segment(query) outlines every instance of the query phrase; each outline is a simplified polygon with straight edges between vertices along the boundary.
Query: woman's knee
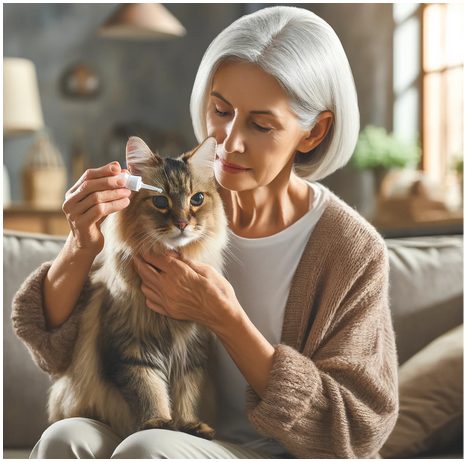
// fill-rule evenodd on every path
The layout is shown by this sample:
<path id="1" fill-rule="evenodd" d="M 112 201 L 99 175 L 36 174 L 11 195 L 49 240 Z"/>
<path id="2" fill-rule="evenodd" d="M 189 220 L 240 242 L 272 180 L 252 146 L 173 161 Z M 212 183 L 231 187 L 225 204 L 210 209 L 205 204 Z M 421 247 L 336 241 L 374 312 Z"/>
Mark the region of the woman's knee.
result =
<path id="1" fill-rule="evenodd" d="M 195 458 L 196 449 L 193 443 L 197 438 L 187 434 L 171 430 L 161 429 L 150 429 L 137 432 L 124 439 L 115 450 L 111 458 L 114 459 L 164 459 Z"/>
<path id="2" fill-rule="evenodd" d="M 33 449 L 29 458 L 92 458 L 96 457 L 103 458 L 108 458 L 121 440 L 106 425 L 91 419 L 79 417 L 74 417 L 61 420 L 54 423 L 45 430 Z"/>

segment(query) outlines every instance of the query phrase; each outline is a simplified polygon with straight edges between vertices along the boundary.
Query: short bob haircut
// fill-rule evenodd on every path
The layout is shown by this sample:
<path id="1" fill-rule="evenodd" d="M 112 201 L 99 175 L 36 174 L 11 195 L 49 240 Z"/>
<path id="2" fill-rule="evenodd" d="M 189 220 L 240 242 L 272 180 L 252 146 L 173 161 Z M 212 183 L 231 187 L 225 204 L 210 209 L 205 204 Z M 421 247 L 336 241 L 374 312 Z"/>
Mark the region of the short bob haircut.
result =
<path id="1" fill-rule="evenodd" d="M 207 105 L 214 73 L 223 61 L 236 60 L 257 64 L 262 70 L 275 77 L 289 96 L 290 105 L 304 129 L 312 127 L 320 113 L 327 110 L 333 113 L 334 119 L 331 129 L 319 146 L 307 153 L 295 153 L 294 166 L 296 174 L 311 181 L 316 181 L 324 178 L 347 163 L 353 153 L 359 132 L 359 113 L 356 91 L 350 65 L 340 41 L 333 29 L 322 19 L 310 11 L 300 8 L 285 6 L 273 6 L 239 18 L 220 33 L 209 46 L 202 59 L 195 80 L 191 96 L 190 109 L 195 137 L 200 142 L 208 136 L 206 124 Z"/>

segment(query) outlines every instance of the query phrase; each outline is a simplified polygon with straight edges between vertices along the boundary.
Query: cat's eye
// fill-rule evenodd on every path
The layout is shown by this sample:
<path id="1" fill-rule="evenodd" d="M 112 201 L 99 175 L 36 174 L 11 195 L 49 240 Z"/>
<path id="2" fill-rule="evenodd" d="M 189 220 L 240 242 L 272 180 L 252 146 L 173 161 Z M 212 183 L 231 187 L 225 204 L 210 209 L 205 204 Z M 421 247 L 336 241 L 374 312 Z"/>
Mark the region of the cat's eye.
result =
<path id="1" fill-rule="evenodd" d="M 156 196 L 152 198 L 153 203 L 157 208 L 162 209 L 167 209 L 169 205 L 167 197 L 163 196 Z"/>
<path id="2" fill-rule="evenodd" d="M 198 192 L 191 197 L 191 204 L 194 206 L 199 206 L 203 203 L 204 197 L 203 193 L 202 192 Z"/>

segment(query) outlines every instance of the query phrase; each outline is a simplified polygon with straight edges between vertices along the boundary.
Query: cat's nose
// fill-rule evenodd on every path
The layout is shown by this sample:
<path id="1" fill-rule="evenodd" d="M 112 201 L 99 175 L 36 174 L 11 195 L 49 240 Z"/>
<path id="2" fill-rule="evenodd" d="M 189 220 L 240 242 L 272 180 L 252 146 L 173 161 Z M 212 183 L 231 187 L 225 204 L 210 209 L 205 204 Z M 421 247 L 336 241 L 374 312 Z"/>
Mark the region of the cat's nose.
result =
<path id="1" fill-rule="evenodd" d="M 181 221 L 176 223 L 175 222 L 175 226 L 179 228 L 182 232 L 185 229 L 188 224 L 188 222 L 186 221 Z"/>

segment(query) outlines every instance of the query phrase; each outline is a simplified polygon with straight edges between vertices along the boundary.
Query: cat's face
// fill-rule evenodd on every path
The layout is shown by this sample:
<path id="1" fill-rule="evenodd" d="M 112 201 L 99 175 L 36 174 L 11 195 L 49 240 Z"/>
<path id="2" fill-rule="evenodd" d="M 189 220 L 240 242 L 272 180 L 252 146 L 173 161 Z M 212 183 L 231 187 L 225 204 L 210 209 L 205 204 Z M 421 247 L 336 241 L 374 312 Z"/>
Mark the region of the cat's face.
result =
<path id="1" fill-rule="evenodd" d="M 132 174 L 141 176 L 144 183 L 163 188 L 163 194 L 143 189 L 132 194 L 130 205 L 121 212 L 119 226 L 123 239 L 135 250 L 148 249 L 157 243 L 169 248 L 178 248 L 213 239 L 218 231 L 219 215 L 224 213 L 221 199 L 217 191 L 213 168 L 216 146 L 214 138 L 208 138 L 197 148 L 176 158 L 162 158 L 151 150 L 139 137 L 131 137 L 127 143 L 126 154 L 128 168 Z"/>

